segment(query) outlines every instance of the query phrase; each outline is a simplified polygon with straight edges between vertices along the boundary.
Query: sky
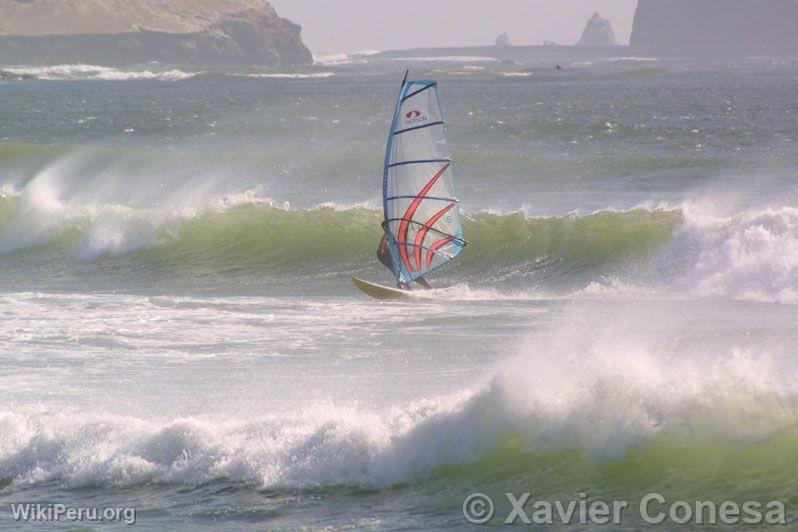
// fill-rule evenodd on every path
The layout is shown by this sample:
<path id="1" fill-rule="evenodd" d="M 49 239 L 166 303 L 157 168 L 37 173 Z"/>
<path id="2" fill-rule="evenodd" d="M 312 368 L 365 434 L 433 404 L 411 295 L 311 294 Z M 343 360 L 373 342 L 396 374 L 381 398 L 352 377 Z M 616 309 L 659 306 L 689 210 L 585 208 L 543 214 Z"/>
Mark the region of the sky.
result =
<path id="1" fill-rule="evenodd" d="M 545 39 L 561 44 L 573 44 L 577 42 L 589 17 L 596 11 L 611 20 L 619 43 L 628 44 L 637 0 L 400 0 L 269 0 L 281 15 L 303 26 L 303 40 L 316 53 L 323 53 L 397 49 L 434 46 L 474 46 L 492 44 L 500 33 L 508 33 L 514 44 L 541 44 Z"/>

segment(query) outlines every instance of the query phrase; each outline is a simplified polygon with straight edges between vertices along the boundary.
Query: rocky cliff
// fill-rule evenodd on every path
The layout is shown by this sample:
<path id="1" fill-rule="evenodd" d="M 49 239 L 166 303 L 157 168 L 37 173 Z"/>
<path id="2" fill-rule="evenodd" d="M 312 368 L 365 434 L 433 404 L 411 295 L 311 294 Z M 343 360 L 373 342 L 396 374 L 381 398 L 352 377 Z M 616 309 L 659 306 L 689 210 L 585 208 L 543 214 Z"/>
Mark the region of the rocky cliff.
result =
<path id="1" fill-rule="evenodd" d="M 798 1 L 794 0 L 639 0 L 630 44 L 634 47 L 665 50 L 754 53 L 761 52 L 798 52 Z"/>
<path id="2" fill-rule="evenodd" d="M 611 46 L 617 44 L 614 32 L 611 23 L 608 19 L 603 18 L 597 11 L 588 21 L 577 46 Z"/>
<path id="3" fill-rule="evenodd" d="M 156 61 L 175 64 L 287 66 L 312 63 L 312 55 L 300 38 L 300 26 L 279 16 L 270 4 L 263 0 L 100 0 L 0 0 L 0 64 L 48 64 L 77 62 L 115 65 Z"/>

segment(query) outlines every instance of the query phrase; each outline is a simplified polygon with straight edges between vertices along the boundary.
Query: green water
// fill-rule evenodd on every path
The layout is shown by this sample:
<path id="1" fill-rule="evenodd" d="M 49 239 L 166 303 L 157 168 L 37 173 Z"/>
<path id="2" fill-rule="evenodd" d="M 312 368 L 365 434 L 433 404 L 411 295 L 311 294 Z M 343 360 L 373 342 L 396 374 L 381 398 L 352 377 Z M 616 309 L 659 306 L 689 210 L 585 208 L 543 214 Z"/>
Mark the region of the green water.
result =
<path id="1" fill-rule="evenodd" d="M 531 57 L 515 66 L 485 60 L 383 61 L 372 58 L 290 72 L 175 72 L 144 80 L 137 68 L 123 69 L 108 82 L 86 68 L 23 69 L 39 79 L 0 83 L 0 526 L 16 527 L 9 505 L 20 501 L 136 509 L 139 529 L 380 528 L 470 527 L 462 511 L 466 496 L 480 491 L 495 500 L 495 526 L 513 509 L 504 493 L 530 493 L 530 501 L 628 501 L 621 528 L 641 529 L 640 499 L 655 492 L 673 501 L 781 502 L 788 530 L 796 516 L 798 229 L 796 165 L 798 63 L 791 59 L 751 58 L 725 62 L 623 58 L 562 58 L 559 72 L 549 60 Z M 392 276 L 377 263 L 383 151 L 399 78 L 406 66 L 418 77 L 439 80 L 469 245 L 457 261 L 434 274 L 432 297 L 412 304 L 377 304 L 354 289 L 352 275 L 389 284 Z M 592 526 L 557 521 L 553 529 L 581 530 Z"/>

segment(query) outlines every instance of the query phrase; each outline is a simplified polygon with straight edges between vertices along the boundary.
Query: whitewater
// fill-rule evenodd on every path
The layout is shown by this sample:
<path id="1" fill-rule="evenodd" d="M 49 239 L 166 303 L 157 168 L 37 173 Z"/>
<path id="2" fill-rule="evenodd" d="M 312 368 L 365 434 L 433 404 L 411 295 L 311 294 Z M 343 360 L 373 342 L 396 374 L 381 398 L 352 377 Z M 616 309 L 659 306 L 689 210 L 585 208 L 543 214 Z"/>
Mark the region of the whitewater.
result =
<path id="1" fill-rule="evenodd" d="M 633 506 L 651 490 L 673 499 L 785 501 L 789 520 L 794 519 L 798 433 L 798 228 L 796 61 L 753 58 L 727 62 L 620 57 L 609 60 L 579 57 L 530 58 L 511 66 L 472 57 L 408 59 L 415 78 L 439 80 L 469 245 L 458 259 L 429 278 L 437 289 L 414 303 L 376 303 L 355 290 L 351 276 L 389 283 L 392 275 L 377 262 L 384 143 L 404 63 L 372 53 L 319 57 L 315 67 L 275 70 L 189 71 L 158 63 L 115 69 L 90 65 L 0 66 L 20 78 L 0 83 L 0 488 L 0 526 L 16 527 L 9 505 L 33 501 L 137 509 L 137 527 L 147 530 L 180 529 L 465 527 L 462 500 L 471 493 L 527 492 L 538 500 L 629 500 Z M 625 528 L 643 526 L 632 517 Z"/>

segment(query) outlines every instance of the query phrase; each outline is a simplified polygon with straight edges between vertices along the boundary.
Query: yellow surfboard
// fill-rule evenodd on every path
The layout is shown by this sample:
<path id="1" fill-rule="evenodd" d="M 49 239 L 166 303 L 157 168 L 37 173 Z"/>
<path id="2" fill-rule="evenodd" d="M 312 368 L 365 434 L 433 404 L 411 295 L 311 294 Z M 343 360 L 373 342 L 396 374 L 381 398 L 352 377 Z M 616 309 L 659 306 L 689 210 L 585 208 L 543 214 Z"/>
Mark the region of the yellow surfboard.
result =
<path id="1" fill-rule="evenodd" d="M 367 295 L 379 300 L 411 300 L 418 299 L 418 295 L 414 291 L 388 287 L 369 282 L 355 277 L 352 281 L 358 289 Z"/>

